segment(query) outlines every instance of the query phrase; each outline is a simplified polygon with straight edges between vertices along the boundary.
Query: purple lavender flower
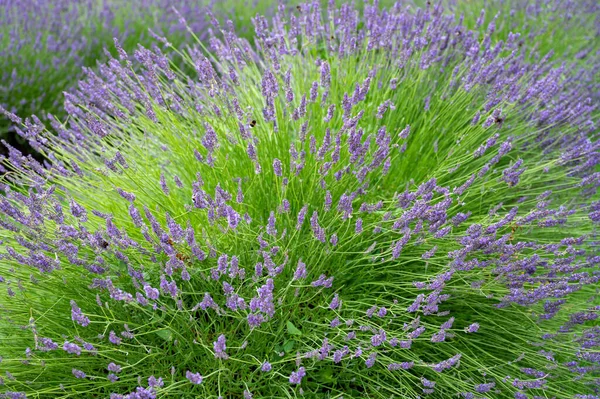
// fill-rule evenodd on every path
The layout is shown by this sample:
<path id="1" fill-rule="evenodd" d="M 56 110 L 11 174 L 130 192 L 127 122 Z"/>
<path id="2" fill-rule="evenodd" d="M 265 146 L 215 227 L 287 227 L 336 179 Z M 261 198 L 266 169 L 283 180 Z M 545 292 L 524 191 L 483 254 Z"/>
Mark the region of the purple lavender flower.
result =
<path id="1" fill-rule="evenodd" d="M 362 233 L 363 229 L 363 220 L 360 218 L 359 217 L 356 221 L 355 228 L 355 233 L 358 234 Z"/>
<path id="2" fill-rule="evenodd" d="M 193 373 L 188 370 L 186 372 L 186 378 L 193 384 L 194 384 L 198 385 L 202 383 L 203 379 L 203 377 L 199 374 L 201 373 Z"/>
<path id="3" fill-rule="evenodd" d="M 373 347 L 377 347 L 381 345 L 387 340 L 385 331 L 384 330 L 380 330 L 378 334 L 373 335 L 371 338 L 371 344 Z"/>
<path id="4" fill-rule="evenodd" d="M 332 246 L 336 246 L 338 242 L 338 238 L 337 234 L 334 233 L 330 238 L 330 242 Z"/>
<path id="5" fill-rule="evenodd" d="M 112 362 L 108 364 L 107 369 L 108 370 L 115 373 L 119 373 L 121 370 L 121 366 L 118 365 Z"/>
<path id="6" fill-rule="evenodd" d="M 169 196 L 170 191 L 168 187 L 164 173 L 161 173 L 160 180 L 160 185 L 163 192 L 166 196 Z"/>
<path id="7" fill-rule="evenodd" d="M 276 158 L 276 159 L 273 160 L 273 169 L 276 176 L 281 177 L 282 175 L 282 164 L 280 160 Z"/>
<path id="8" fill-rule="evenodd" d="M 306 264 L 303 263 L 301 259 L 299 259 L 297 267 L 295 272 L 294 273 L 293 280 L 297 280 L 306 278 L 307 277 L 307 273 Z"/>
<path id="9" fill-rule="evenodd" d="M 377 310 L 377 306 L 373 306 L 367 310 L 366 313 L 367 317 L 372 318 L 375 313 Z"/>
<path id="10" fill-rule="evenodd" d="M 328 63 L 326 61 L 321 63 L 321 67 L 320 84 L 324 89 L 328 89 L 330 85 L 331 81 L 330 67 Z"/>
<path id="11" fill-rule="evenodd" d="M 221 359 L 225 360 L 229 358 L 226 352 L 226 339 L 225 335 L 221 334 L 218 338 L 217 341 L 213 342 L 214 354 L 215 358 Z"/>
<path id="12" fill-rule="evenodd" d="M 311 217 L 310 221 L 312 230 L 314 235 L 316 239 L 324 243 L 326 242 L 325 235 L 325 231 L 323 227 L 321 227 L 318 221 L 318 215 L 317 211 L 314 211 Z"/>
<path id="13" fill-rule="evenodd" d="M 434 388 L 436 384 L 436 382 L 432 381 L 429 380 L 422 376 L 421 381 L 424 387 L 429 388 Z"/>
<path id="14" fill-rule="evenodd" d="M 334 277 L 327 278 L 326 274 L 321 274 L 318 279 L 312 282 L 311 285 L 314 287 L 318 287 L 331 288 Z"/>
<path id="15" fill-rule="evenodd" d="M 82 371 L 77 369 L 72 368 L 72 373 L 76 378 L 81 379 L 85 379 L 87 374 Z"/>
<path id="16" fill-rule="evenodd" d="M 159 297 L 159 290 L 150 286 L 146 284 L 145 286 L 144 284 L 144 289 L 147 298 L 153 300 L 157 300 Z"/>
<path id="17" fill-rule="evenodd" d="M 279 212 L 282 213 L 287 213 L 290 211 L 291 205 L 289 201 L 290 200 L 285 199 L 281 201 L 283 202 L 282 203 L 279 209 Z"/>
<path id="18" fill-rule="evenodd" d="M 390 363 L 388 366 L 388 370 L 390 371 L 403 370 L 407 370 L 411 369 L 414 365 L 414 362 L 404 362 L 400 363 Z"/>
<path id="19" fill-rule="evenodd" d="M 91 344 L 83 341 L 79 341 L 81 342 L 84 349 L 95 354 L 96 350 L 96 348 Z"/>
<path id="20" fill-rule="evenodd" d="M 410 125 L 407 125 L 398 135 L 398 136 L 400 139 L 404 139 L 408 138 L 408 137 L 410 133 L 410 129 L 411 129 Z"/>
<path id="21" fill-rule="evenodd" d="M 45 352 L 58 349 L 58 344 L 57 344 L 50 339 L 48 338 L 40 338 L 39 341 L 39 345 L 38 349 L 39 349 L 44 352 Z"/>
<path id="22" fill-rule="evenodd" d="M 459 363 L 461 357 L 462 357 L 461 353 L 456 355 L 450 358 L 439 363 L 435 364 L 431 366 L 434 371 L 438 372 L 442 372 L 453 367 Z"/>
<path id="23" fill-rule="evenodd" d="M 248 324 L 251 328 L 255 328 L 259 326 L 264 322 L 265 322 L 265 319 L 263 315 L 259 313 L 249 313 L 247 317 L 247 320 Z"/>
<path id="24" fill-rule="evenodd" d="M 306 204 L 299 212 L 297 218 L 296 230 L 300 230 L 300 228 L 301 228 L 305 218 L 308 210 L 308 206 Z"/>
<path id="25" fill-rule="evenodd" d="M 476 386 L 475 387 L 475 391 L 479 393 L 484 393 L 488 392 L 494 388 L 496 384 L 493 382 L 489 382 L 491 383 L 480 384 Z"/>
<path id="26" fill-rule="evenodd" d="M 275 215 L 273 211 L 271 211 L 268 221 L 267 230 L 267 234 L 272 235 L 270 236 L 274 237 L 277 235 L 277 231 L 275 225 L 276 220 L 275 219 Z"/>
<path id="27" fill-rule="evenodd" d="M 264 372 L 270 372 L 272 368 L 271 364 L 267 361 L 265 361 L 261 366 L 261 371 Z"/>
<path id="28" fill-rule="evenodd" d="M 330 309 L 333 310 L 338 309 L 341 303 L 340 299 L 339 301 L 339 296 L 336 292 L 336 294 L 334 294 L 334 297 L 331 302 L 329 306 Z"/>
<path id="29" fill-rule="evenodd" d="M 71 316 L 72 320 L 84 327 L 88 326 L 90 322 L 89 318 L 82 314 L 80 309 L 77 305 L 75 301 L 71 300 L 70 302 L 71 306 Z"/>
<path id="30" fill-rule="evenodd" d="M 297 371 L 291 373 L 290 377 L 289 378 L 289 383 L 292 384 L 298 385 L 302 382 L 302 378 L 306 376 L 306 371 L 304 367 L 300 367 Z"/>
<path id="31" fill-rule="evenodd" d="M 445 330 L 442 330 L 432 335 L 431 342 L 437 343 L 445 341 L 446 337 L 446 333 Z"/>
<path id="32" fill-rule="evenodd" d="M 111 330 L 109 334 L 109 340 L 112 344 L 116 345 L 120 345 L 122 341 L 122 339 L 117 336 L 115 332 Z"/>
<path id="33" fill-rule="evenodd" d="M 440 329 L 442 330 L 446 330 L 451 329 L 455 319 L 456 318 L 452 317 L 449 319 L 440 326 Z"/>
<path id="34" fill-rule="evenodd" d="M 373 367 L 376 361 L 377 353 L 373 351 L 365 361 L 365 364 L 367 368 L 369 368 Z"/>
<path id="35" fill-rule="evenodd" d="M 74 354 L 78 356 L 81 354 L 81 347 L 80 347 L 76 344 L 66 341 L 63 346 L 63 350 L 71 354 Z"/>
<path id="36" fill-rule="evenodd" d="M 150 376 L 148 379 L 148 383 L 149 387 L 160 387 L 164 386 L 164 383 L 161 376 L 157 380 L 154 376 Z"/>
<path id="37" fill-rule="evenodd" d="M 203 299 L 198 306 L 203 310 L 210 308 L 216 309 L 218 307 L 217 306 L 213 299 L 210 295 L 209 293 L 205 293 Z"/>
<path id="38" fill-rule="evenodd" d="M 160 277 L 160 288 L 161 288 L 163 292 L 170 294 L 172 298 L 173 298 L 177 297 L 178 293 L 178 289 L 175 281 L 168 281 L 164 275 Z"/>
<path id="39" fill-rule="evenodd" d="M 323 120 L 326 122 L 328 122 L 332 120 L 336 108 L 336 104 L 332 104 L 328 107 L 327 112 L 327 113 Z"/>

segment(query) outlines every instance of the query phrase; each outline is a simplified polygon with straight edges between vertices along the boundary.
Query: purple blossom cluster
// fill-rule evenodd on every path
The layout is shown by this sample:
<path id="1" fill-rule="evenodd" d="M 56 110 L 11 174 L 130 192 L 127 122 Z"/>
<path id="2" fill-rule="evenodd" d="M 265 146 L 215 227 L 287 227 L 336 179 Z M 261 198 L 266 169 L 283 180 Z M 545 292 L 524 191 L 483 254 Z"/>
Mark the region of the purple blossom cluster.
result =
<path id="1" fill-rule="evenodd" d="M 10 147 L 4 166 L 10 172 L 1 186 L 2 302 L 19 321 L 8 324 L 33 342 L 23 356 L 50 359 L 55 350 L 70 359 L 69 372 L 76 380 L 95 381 L 101 369 L 110 384 L 111 398 L 156 398 L 172 389 L 235 397 L 268 396 L 273 393 L 326 395 L 317 389 L 338 389 L 327 373 L 340 369 L 340 380 L 366 396 L 382 390 L 434 396 L 563 397 L 597 393 L 600 339 L 596 288 L 600 280 L 597 236 L 600 145 L 594 126 L 593 81 L 590 71 L 543 57 L 531 63 L 524 55 L 518 33 L 504 41 L 496 40 L 494 18 L 482 38 L 438 5 L 412 12 L 397 5 L 384 11 L 367 4 L 362 15 L 348 4 L 322 10 L 319 2 L 303 4 L 290 14 L 282 6 L 271 22 L 255 17 L 255 47 L 235 34 L 232 26 L 214 21 L 215 33 L 209 39 L 211 58 L 198 48 L 188 47 L 189 73 L 173 67 L 159 47 L 127 53 L 116 40 L 118 56 L 92 72 L 66 97 L 67 123 L 54 122 L 49 131 L 36 119 L 22 121 L 29 139 L 49 157 L 44 165 Z M 18 301 L 49 284 L 59 284 L 69 302 L 64 307 L 70 328 L 57 333 L 37 313 L 30 315 Z M 156 374 L 132 387 L 130 371 L 146 369 Z"/>

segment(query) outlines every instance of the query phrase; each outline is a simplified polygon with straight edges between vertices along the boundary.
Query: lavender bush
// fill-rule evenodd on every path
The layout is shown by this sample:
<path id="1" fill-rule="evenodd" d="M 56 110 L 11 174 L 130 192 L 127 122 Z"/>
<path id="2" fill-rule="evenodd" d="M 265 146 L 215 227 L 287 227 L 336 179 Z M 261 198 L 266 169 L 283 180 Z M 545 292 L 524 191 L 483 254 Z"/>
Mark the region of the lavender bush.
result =
<path id="1" fill-rule="evenodd" d="M 599 367 L 598 224 L 600 220 L 600 182 L 596 103 L 598 66 L 553 62 L 550 55 L 531 57 L 520 43 L 528 39 L 515 32 L 498 41 L 495 21 L 488 17 L 479 31 L 470 30 L 461 19 L 438 6 L 422 8 L 365 6 L 362 16 L 349 4 L 321 9 L 318 2 L 302 4 L 288 12 L 281 6 L 272 21 L 256 16 L 254 46 L 234 33 L 233 24 L 221 24 L 209 39 L 181 49 L 162 37 L 157 40 L 185 63 L 175 65 L 160 48 L 126 51 L 115 41 L 118 57 L 97 68 L 66 97 L 67 121 L 55 119 L 47 129 L 38 118 L 24 119 L 4 111 L 46 160 L 44 165 L 10 147 L 3 177 L 0 340 L 5 397 L 224 398 L 280 397 L 467 398 L 598 398 Z"/>

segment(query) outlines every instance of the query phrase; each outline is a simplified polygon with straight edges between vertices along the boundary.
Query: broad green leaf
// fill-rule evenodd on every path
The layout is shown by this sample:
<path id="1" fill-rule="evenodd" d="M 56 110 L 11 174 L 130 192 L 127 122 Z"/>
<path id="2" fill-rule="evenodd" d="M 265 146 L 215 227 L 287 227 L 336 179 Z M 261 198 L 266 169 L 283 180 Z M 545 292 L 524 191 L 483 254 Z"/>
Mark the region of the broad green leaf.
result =
<path id="1" fill-rule="evenodd" d="M 163 329 L 161 330 L 157 330 L 156 333 L 159 337 L 166 341 L 170 341 L 173 339 L 172 332 L 168 329 Z"/>
<path id="2" fill-rule="evenodd" d="M 287 330 L 290 335 L 296 335 L 300 336 L 302 335 L 301 331 L 297 328 L 296 328 L 292 322 L 288 321 L 287 322 Z"/>
<path id="3" fill-rule="evenodd" d="M 330 367 L 328 367 L 324 369 L 319 373 L 322 381 L 331 382 L 335 381 L 336 379 L 333 375 L 333 369 Z"/>
<path id="4" fill-rule="evenodd" d="M 284 343 L 283 348 L 284 352 L 288 353 L 292 351 L 294 347 L 295 343 L 295 341 L 293 340 L 289 340 Z"/>

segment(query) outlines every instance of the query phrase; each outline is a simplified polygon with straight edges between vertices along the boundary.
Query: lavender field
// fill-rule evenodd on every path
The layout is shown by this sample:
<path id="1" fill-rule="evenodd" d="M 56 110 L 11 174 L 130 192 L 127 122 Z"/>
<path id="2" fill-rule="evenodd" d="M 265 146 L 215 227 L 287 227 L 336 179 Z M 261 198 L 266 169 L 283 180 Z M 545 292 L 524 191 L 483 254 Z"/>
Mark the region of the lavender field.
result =
<path id="1" fill-rule="evenodd" d="M 152 399 L 157 398 L 600 399 L 600 4 L 593 0 L 282 1 L 266 0 L 0 0 L 0 339 L 0 398 L 79 398 Z"/>

